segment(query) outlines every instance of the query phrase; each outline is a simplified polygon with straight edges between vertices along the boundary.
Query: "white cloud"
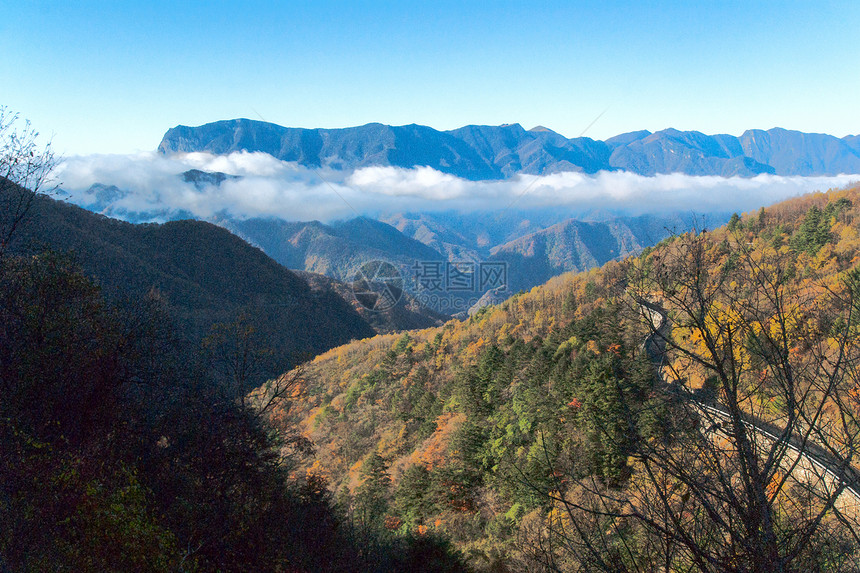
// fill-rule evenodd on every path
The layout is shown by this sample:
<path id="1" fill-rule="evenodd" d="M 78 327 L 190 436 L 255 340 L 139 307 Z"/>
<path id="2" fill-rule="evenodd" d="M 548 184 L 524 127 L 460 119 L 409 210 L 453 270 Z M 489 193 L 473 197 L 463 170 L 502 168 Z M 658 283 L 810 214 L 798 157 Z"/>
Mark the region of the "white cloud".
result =
<path id="1" fill-rule="evenodd" d="M 761 175 L 751 178 L 667 174 L 647 177 L 625 172 L 603 172 L 593 175 L 569 172 L 540 176 L 521 175 L 505 181 L 472 182 L 428 168 L 368 167 L 349 172 L 326 169 L 316 170 L 280 160 L 263 153 L 238 152 L 227 155 L 200 153 L 166 156 L 153 152 L 130 155 L 103 155 L 73 156 L 64 161 L 57 173 L 64 189 L 72 193 L 71 201 L 85 206 L 94 204 L 96 197 L 86 192 L 93 183 L 113 185 L 129 193 L 112 204 L 113 208 L 139 212 L 150 211 L 184 210 L 204 219 L 223 212 L 239 218 L 269 216 L 292 220 L 327 220 L 390 211 L 490 210 L 553 207 L 575 210 L 594 208 L 617 210 L 632 214 L 679 210 L 705 212 L 750 210 L 811 191 L 844 186 L 859 179 L 855 174 L 832 177 L 788 177 Z M 199 189 L 182 179 L 181 174 L 190 169 L 222 172 L 240 177 Z"/>
<path id="2" fill-rule="evenodd" d="M 394 197 L 408 197 L 444 201 L 462 198 L 468 191 L 470 182 L 425 166 L 408 169 L 386 166 L 375 166 L 358 169 L 347 178 L 347 183 L 351 186 L 369 193 L 376 193 Z"/>

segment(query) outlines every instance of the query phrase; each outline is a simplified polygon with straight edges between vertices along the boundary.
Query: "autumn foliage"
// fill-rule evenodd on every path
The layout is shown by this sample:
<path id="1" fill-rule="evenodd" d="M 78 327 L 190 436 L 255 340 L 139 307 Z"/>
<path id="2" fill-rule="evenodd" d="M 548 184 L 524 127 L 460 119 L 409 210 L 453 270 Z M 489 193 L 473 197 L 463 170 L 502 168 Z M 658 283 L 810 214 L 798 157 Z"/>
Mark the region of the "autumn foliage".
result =
<path id="1" fill-rule="evenodd" d="M 306 392 L 289 403 L 289 418 L 300 420 L 301 433 L 316 446 L 314 466 L 328 477 L 343 506 L 355 509 L 361 496 L 361 468 L 370 455 L 382 459 L 390 480 L 378 497 L 384 530 L 396 536 L 440 534 L 469 556 L 476 568 L 599 567 L 558 539 L 580 539 L 608 525 L 605 519 L 569 511 L 596 502 L 581 486 L 585 477 L 623 498 L 634 484 L 641 484 L 640 444 L 671 441 L 673 433 L 689 431 L 693 422 L 675 415 L 672 397 L 660 386 L 642 342 L 653 330 L 630 293 L 649 296 L 675 313 L 671 298 L 641 277 L 656 277 L 681 261 L 683 240 L 700 241 L 702 269 L 733 297 L 714 299 L 701 328 L 679 322 L 672 331 L 673 342 L 691 352 L 673 352 L 662 372 L 699 393 L 716 392 L 709 368 L 694 358 L 708 343 L 732 349 L 727 360 L 746 373 L 743 407 L 774 424 L 780 424 L 779 399 L 769 385 L 778 375 L 756 347 L 728 340 L 743 326 L 744 332 L 774 335 L 779 328 L 789 361 L 797 368 L 835 352 L 846 332 L 857 333 L 857 321 L 839 322 L 828 309 L 844 309 L 846 281 L 860 260 L 860 188 L 850 188 L 805 196 L 733 219 L 729 227 L 670 239 L 632 259 L 610 263 L 595 271 L 562 276 L 463 321 L 450 321 L 442 327 L 374 337 L 331 350 L 303 366 Z M 607 558 L 638 537 L 643 563 L 660 553 L 630 521 L 612 523 Z M 768 303 L 755 281 L 766 277 L 788 287 L 790 294 L 777 318 L 767 313 Z M 777 470 L 763 487 L 771 498 L 788 499 L 784 470 Z M 606 567 L 630 568 L 633 557 L 620 555 Z M 859 390 L 855 385 L 845 393 L 857 409 Z M 740 257 L 759 270 L 744 275 Z M 751 319 L 746 307 L 760 310 L 761 318 Z"/>

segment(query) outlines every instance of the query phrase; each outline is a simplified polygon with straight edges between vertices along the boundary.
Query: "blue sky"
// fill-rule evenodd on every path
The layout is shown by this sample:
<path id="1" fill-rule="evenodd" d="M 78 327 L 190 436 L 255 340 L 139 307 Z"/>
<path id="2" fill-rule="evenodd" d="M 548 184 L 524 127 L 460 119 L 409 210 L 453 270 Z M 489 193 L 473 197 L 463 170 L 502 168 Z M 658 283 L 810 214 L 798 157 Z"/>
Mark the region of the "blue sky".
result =
<path id="1" fill-rule="evenodd" d="M 0 25 L 0 102 L 30 119 L 64 154 L 123 153 L 155 148 L 167 128 L 244 116 L 296 127 L 343 127 L 376 121 L 395 125 L 417 123 L 448 130 L 470 123 L 544 125 L 570 137 L 584 134 L 600 140 L 630 130 L 675 128 L 738 135 L 747 128 L 783 127 L 843 136 L 860 133 L 857 95 L 860 91 L 860 2 L 445 2 L 317 2 L 267 3 L 80 2 L 66 3 L 24 1 L 6 9 Z"/>

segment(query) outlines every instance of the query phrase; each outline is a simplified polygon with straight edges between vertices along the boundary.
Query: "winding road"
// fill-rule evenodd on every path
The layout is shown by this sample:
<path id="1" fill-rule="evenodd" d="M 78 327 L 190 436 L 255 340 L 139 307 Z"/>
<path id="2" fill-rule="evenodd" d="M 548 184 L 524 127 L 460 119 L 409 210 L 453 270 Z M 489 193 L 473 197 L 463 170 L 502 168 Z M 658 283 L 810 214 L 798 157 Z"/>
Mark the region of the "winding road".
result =
<path id="1" fill-rule="evenodd" d="M 742 421 L 743 425 L 769 440 L 783 444 L 803 460 L 822 471 L 837 484 L 845 483 L 845 491 L 852 497 L 855 503 L 860 503 L 860 474 L 852 467 L 845 468 L 843 461 L 831 455 L 822 447 L 809 443 L 800 445 L 790 438 L 779 437 L 780 429 L 744 414 Z M 676 390 L 702 412 L 706 412 L 712 423 L 710 429 L 726 423 L 731 425 L 733 421 L 727 409 L 719 404 L 708 404 L 699 399 L 686 387 L 668 382 L 663 378 L 662 369 L 665 358 L 666 346 L 671 326 L 666 310 L 651 301 L 638 297 L 636 301 L 648 316 L 652 326 L 652 332 L 643 343 L 643 347 L 655 365 L 658 376 L 664 383 Z"/>

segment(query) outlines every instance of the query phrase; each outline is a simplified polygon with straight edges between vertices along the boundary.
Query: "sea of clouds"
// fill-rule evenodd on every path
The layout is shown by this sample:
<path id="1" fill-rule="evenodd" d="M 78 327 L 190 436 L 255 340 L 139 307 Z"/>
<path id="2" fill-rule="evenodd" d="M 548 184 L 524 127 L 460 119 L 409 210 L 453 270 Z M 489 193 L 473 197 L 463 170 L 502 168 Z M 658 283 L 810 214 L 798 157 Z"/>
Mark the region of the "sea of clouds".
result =
<path id="1" fill-rule="evenodd" d="M 128 155 L 92 155 L 67 157 L 55 173 L 69 201 L 87 207 L 98 203 L 90 189 L 93 184 L 112 185 L 125 192 L 111 203 L 112 212 L 163 213 L 167 211 L 184 211 L 202 219 L 224 215 L 236 218 L 275 217 L 291 221 L 330 220 L 389 212 L 466 211 L 543 208 L 604 209 L 626 214 L 684 211 L 708 212 L 747 211 L 808 192 L 841 187 L 860 180 L 860 175 L 801 177 L 762 175 L 750 178 L 673 174 L 642 176 L 626 172 L 603 172 L 593 175 L 570 172 L 539 176 L 521 175 L 502 181 L 470 181 L 426 167 L 404 168 L 385 166 L 364 167 L 351 172 L 309 168 L 261 153 L 238 152 L 227 155 L 191 153 L 166 156 L 152 151 Z M 218 185 L 197 186 L 183 180 L 182 173 L 192 169 L 236 175 Z"/>

